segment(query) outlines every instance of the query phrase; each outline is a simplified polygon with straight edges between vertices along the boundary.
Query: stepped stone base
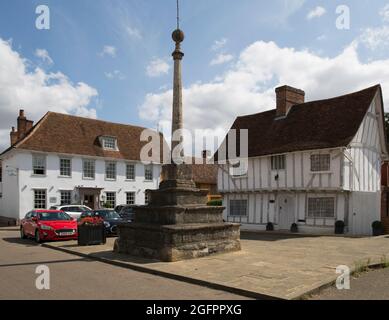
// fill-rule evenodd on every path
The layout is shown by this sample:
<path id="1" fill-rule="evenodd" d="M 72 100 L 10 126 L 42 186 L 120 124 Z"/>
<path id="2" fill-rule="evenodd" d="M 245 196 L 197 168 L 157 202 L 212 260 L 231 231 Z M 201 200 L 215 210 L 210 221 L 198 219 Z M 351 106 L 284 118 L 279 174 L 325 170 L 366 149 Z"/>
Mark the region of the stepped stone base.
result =
<path id="1" fill-rule="evenodd" d="M 168 165 L 163 168 L 164 181 L 160 185 L 160 189 L 155 191 L 149 191 L 150 199 L 150 205 L 135 209 L 135 223 L 125 223 L 118 226 L 119 237 L 115 242 L 114 251 L 120 253 L 169 262 L 202 257 L 213 254 L 240 250 L 240 224 L 224 223 L 222 215 L 224 207 L 213 207 L 207 206 L 207 191 L 197 189 L 191 177 L 191 166 L 184 166 Z"/>
<path id="2" fill-rule="evenodd" d="M 209 224 L 200 224 L 168 225 L 162 226 L 147 224 L 124 224 L 120 226 L 119 237 L 115 243 L 115 252 L 129 254 L 135 256 L 159 260 L 167 262 L 172 262 L 189 259 L 198 258 L 218 253 L 236 251 L 241 250 L 240 239 L 240 226 L 236 224 L 219 223 Z"/>

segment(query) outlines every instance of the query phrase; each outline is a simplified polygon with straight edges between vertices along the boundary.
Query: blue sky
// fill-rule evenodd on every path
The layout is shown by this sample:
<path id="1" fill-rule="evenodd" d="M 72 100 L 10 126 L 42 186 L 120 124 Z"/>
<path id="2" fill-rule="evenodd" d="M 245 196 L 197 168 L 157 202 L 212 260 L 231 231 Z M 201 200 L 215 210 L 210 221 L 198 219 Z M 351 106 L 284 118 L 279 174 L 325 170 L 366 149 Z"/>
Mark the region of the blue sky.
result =
<path id="1" fill-rule="evenodd" d="M 185 89 L 184 96 L 186 119 L 189 128 L 214 129 L 219 133 L 230 125 L 236 115 L 271 109 L 274 87 L 286 81 L 307 91 L 307 98 L 324 98 L 380 82 L 389 89 L 389 75 L 383 71 L 375 77 L 376 71 L 386 66 L 389 58 L 388 44 L 389 16 L 384 15 L 389 0 L 318 1 L 300 0 L 181 0 L 181 26 L 187 36 L 182 48 L 185 53 L 183 74 Z M 74 103 L 74 107 L 63 103 L 62 96 L 57 97 L 50 86 L 63 80 L 57 78 L 44 80 L 42 94 L 53 95 L 48 99 L 34 98 L 30 105 L 27 96 L 19 99 L 18 94 L 6 92 L 0 81 L 0 114 L 4 120 L 0 122 L 0 145 L 8 143 L 8 132 L 20 106 L 37 121 L 48 109 L 97 117 L 105 120 L 154 127 L 157 122 L 168 123 L 172 74 L 171 53 L 173 49 L 171 33 L 175 27 L 175 0 L 54 0 L 48 1 L 2 0 L 0 4 L 0 39 L 7 42 L 9 48 L 4 48 L 18 54 L 27 68 L 23 76 L 27 76 L 38 68 L 47 76 L 59 72 L 66 77 L 66 85 L 70 93 L 69 104 Z M 42 3 L 50 7 L 51 30 L 36 30 L 35 25 L 35 8 Z M 337 30 L 336 25 L 336 8 L 340 5 L 348 5 L 351 13 L 351 30 Z M 233 97 L 226 97 L 222 89 L 231 85 L 229 79 L 233 77 L 237 88 L 248 78 L 241 74 L 247 69 L 246 64 L 250 64 L 250 79 Z M 266 67 L 260 63 L 269 60 L 269 55 L 279 56 L 280 65 L 284 65 L 295 76 L 290 76 L 287 70 L 280 70 L 276 61 L 269 61 L 269 73 L 261 77 L 252 76 L 253 71 L 260 74 Z M 324 78 L 332 71 L 347 74 L 340 87 L 337 82 L 331 87 Z M 347 57 L 358 57 L 347 69 L 340 68 L 340 57 L 348 47 Z M 0 63 L 7 64 L 7 55 L 0 50 Z M 316 73 L 310 73 L 330 60 L 327 68 Z M 74 89 L 80 81 L 90 89 Z M 313 78 L 312 84 L 302 77 L 304 73 Z M 322 91 L 318 81 L 326 83 L 326 88 Z M 308 19 L 309 12 L 317 12 Z M 292 66 L 286 66 L 291 61 L 296 61 Z M 307 65 L 298 61 L 308 61 Z M 39 55 L 37 49 L 45 54 Z"/>

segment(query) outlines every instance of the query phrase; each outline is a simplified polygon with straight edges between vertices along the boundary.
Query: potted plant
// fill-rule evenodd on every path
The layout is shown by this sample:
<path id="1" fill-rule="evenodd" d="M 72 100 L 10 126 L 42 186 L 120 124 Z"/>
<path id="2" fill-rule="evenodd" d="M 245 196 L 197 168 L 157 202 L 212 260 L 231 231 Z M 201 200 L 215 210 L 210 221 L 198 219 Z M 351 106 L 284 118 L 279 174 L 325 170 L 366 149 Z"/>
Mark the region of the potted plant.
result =
<path id="1" fill-rule="evenodd" d="M 293 233 L 298 233 L 298 225 L 295 223 L 294 222 L 291 226 L 290 232 L 291 231 Z"/>
<path id="2" fill-rule="evenodd" d="M 372 226 L 373 232 L 373 236 L 380 236 L 384 234 L 384 229 L 383 225 L 381 221 L 377 221 L 373 222 Z"/>
<path id="3" fill-rule="evenodd" d="M 266 231 L 274 231 L 274 227 L 273 223 L 269 222 L 268 222 L 266 227 Z"/>
<path id="4" fill-rule="evenodd" d="M 106 234 L 104 224 L 104 220 L 100 216 L 92 215 L 86 215 L 81 217 L 78 227 L 78 245 L 81 246 L 98 245 L 106 243 Z"/>
<path id="5" fill-rule="evenodd" d="M 340 220 L 338 220 L 337 222 L 336 220 L 335 227 L 335 234 L 344 234 L 345 225 L 344 221 Z"/>

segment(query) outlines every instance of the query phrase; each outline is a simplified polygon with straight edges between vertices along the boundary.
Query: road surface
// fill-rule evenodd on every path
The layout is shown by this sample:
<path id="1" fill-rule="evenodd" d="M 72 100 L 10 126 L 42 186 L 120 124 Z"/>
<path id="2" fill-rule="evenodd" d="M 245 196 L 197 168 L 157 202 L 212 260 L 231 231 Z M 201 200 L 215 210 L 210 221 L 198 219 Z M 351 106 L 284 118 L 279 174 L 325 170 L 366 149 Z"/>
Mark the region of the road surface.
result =
<path id="1" fill-rule="evenodd" d="M 21 240 L 17 229 L 0 228 L 0 299 L 31 299 L 35 300 L 46 299 L 107 299 L 134 300 L 155 299 L 159 300 L 163 299 L 224 300 L 247 299 L 247 298 L 225 292 L 164 278 L 78 257 L 70 254 L 60 252 L 37 245 L 31 240 Z M 36 273 L 36 268 L 41 265 L 49 266 L 50 275 L 50 290 L 38 290 L 36 286 L 36 279 L 40 276 Z"/>

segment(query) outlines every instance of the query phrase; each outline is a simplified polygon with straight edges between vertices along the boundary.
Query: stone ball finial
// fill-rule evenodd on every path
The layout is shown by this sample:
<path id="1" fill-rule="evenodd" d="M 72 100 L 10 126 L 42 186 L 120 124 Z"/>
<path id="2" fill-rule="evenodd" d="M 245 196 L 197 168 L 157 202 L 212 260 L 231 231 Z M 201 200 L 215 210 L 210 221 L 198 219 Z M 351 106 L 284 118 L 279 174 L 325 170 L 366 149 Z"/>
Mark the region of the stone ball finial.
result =
<path id="1" fill-rule="evenodd" d="M 176 43 L 180 43 L 184 41 L 185 36 L 183 31 L 179 29 L 177 29 L 173 32 L 172 37 L 172 38 Z"/>

